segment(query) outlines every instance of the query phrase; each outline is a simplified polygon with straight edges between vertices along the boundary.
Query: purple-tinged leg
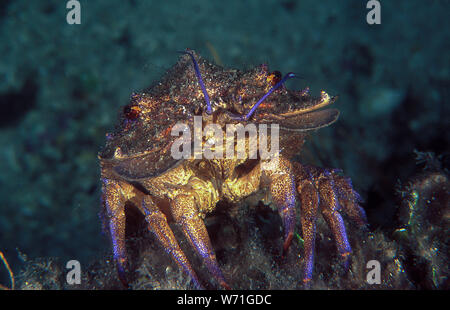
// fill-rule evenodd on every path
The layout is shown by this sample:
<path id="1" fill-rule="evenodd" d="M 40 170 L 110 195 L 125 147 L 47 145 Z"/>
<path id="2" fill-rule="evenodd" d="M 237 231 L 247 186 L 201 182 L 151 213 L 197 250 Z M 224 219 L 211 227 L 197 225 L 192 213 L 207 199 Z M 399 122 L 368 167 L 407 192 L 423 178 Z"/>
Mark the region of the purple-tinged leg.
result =
<path id="1" fill-rule="evenodd" d="M 316 223 L 319 200 L 319 196 L 316 188 L 310 180 L 305 180 L 298 186 L 298 190 L 301 201 L 301 220 L 304 243 L 304 276 L 303 280 L 305 284 L 312 279 L 312 273 L 314 265 L 315 236 L 316 232 Z"/>
<path id="2" fill-rule="evenodd" d="M 338 251 L 344 260 L 344 265 L 347 269 L 349 261 L 349 255 L 351 252 L 351 247 L 348 241 L 344 222 L 339 212 L 341 208 L 337 196 L 334 183 L 330 173 L 326 172 L 319 182 L 319 190 L 321 211 L 331 230 L 334 237 Z"/>
<path id="3" fill-rule="evenodd" d="M 273 167 L 272 167 L 270 162 L 262 172 L 263 179 L 268 178 L 270 182 L 269 187 L 272 199 L 278 210 L 278 212 L 282 220 L 284 231 L 283 257 L 285 256 L 290 245 L 294 234 L 296 221 L 296 191 L 292 165 L 290 161 L 281 156 L 280 156 Z"/>
<path id="4" fill-rule="evenodd" d="M 167 221 L 166 217 L 153 202 L 149 196 L 145 196 L 142 204 L 145 214 L 145 218 L 149 226 L 149 230 L 153 233 L 164 248 L 184 271 L 184 272 L 190 276 L 197 289 L 202 289 L 202 287 L 195 272 L 192 268 L 187 258 L 181 249 Z"/>
<path id="5" fill-rule="evenodd" d="M 180 224 L 185 235 L 198 254 L 201 256 L 203 262 L 206 266 L 211 274 L 216 278 L 220 285 L 226 289 L 230 289 L 230 286 L 226 282 L 217 262 L 216 257 L 205 226 L 201 217 L 199 217 L 199 213 L 195 206 L 195 201 L 193 195 L 187 195 L 181 194 L 176 196 L 171 206 L 172 213 L 176 223 Z"/>
<path id="6" fill-rule="evenodd" d="M 284 240 L 282 257 L 283 256 L 284 258 L 290 245 L 294 234 L 296 221 L 296 196 L 294 179 L 291 174 L 272 174 L 271 178 L 270 189 L 273 201 L 277 207 L 280 216 L 282 220 L 284 231 Z"/>
<path id="7" fill-rule="evenodd" d="M 123 194 L 123 190 L 118 182 L 104 178 L 103 180 L 102 197 L 106 210 L 106 214 L 113 246 L 113 254 L 117 267 L 119 278 L 125 287 L 129 287 L 125 275 L 127 260 L 125 238 L 125 198 Z"/>
<path id="8" fill-rule="evenodd" d="M 359 204 L 362 200 L 358 193 L 354 190 L 351 182 L 350 178 L 344 176 L 338 175 L 333 174 L 335 189 L 338 195 L 339 202 L 346 214 L 356 223 L 360 226 L 367 226 L 367 220 L 365 212 L 363 208 Z"/>

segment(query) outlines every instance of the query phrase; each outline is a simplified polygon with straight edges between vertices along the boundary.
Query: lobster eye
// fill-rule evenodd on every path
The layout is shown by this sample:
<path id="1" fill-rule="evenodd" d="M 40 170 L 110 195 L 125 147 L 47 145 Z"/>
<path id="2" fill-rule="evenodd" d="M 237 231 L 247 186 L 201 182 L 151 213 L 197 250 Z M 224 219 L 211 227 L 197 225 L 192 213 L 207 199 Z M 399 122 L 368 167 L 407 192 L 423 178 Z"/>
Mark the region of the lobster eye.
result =
<path id="1" fill-rule="evenodd" d="M 267 81 L 271 86 L 275 86 L 277 83 L 281 81 L 282 77 L 282 75 L 280 71 L 272 71 L 267 77 Z"/>
<path id="2" fill-rule="evenodd" d="M 285 81 L 291 78 L 295 78 L 296 77 L 295 73 L 291 72 L 289 72 L 280 80 L 263 96 L 251 109 L 243 119 L 247 121 L 250 118 L 260 104 L 273 92 L 281 86 L 282 86 Z"/>
<path id="3" fill-rule="evenodd" d="M 134 120 L 138 118 L 140 114 L 141 110 L 138 106 L 130 105 L 126 105 L 123 109 L 124 116 L 129 120 Z"/>

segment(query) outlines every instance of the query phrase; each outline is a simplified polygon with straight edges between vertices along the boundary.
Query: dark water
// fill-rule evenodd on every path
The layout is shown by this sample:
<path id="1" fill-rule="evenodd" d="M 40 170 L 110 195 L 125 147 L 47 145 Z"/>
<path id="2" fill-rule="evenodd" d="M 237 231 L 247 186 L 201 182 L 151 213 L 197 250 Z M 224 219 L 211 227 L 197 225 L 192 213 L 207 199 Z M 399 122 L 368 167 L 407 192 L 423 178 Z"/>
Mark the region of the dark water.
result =
<path id="1" fill-rule="evenodd" d="M 286 83 L 289 88 L 309 87 L 316 96 L 323 89 L 339 98 L 335 105 L 341 112 L 341 118 L 336 124 L 315 134 L 305 155 L 312 164 L 342 168 L 362 195 L 371 227 L 389 233 L 398 225 L 397 208 L 399 202 L 396 187 L 418 171 L 415 151 L 432 152 L 440 158 L 442 169 L 448 168 L 449 150 L 450 22 L 448 18 L 450 2 L 446 0 L 426 1 L 381 1 L 381 24 L 368 25 L 366 0 L 252 1 L 81 1 L 81 24 L 68 25 L 66 1 L 0 1 L 0 3 L 0 234 L 0 248 L 17 274 L 24 258 L 59 257 L 63 262 L 74 258 L 86 264 L 110 250 L 109 240 L 102 234 L 98 213 L 100 209 L 100 184 L 97 154 L 104 143 L 106 133 L 113 128 L 119 112 L 133 91 L 138 91 L 154 83 L 179 57 L 176 51 L 191 48 L 203 56 L 224 66 L 245 69 L 266 62 L 271 70 L 292 71 L 303 77 Z M 6 271 L 0 266 L 1 284 L 9 283 Z"/>

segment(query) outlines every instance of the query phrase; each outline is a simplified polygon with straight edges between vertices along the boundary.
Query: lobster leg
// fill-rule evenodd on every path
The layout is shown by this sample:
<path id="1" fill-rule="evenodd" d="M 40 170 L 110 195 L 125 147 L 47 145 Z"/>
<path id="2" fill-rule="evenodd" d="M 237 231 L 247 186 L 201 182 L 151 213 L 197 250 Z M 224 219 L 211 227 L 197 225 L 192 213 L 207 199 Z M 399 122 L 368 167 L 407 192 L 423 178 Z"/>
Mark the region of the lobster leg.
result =
<path id="1" fill-rule="evenodd" d="M 117 267 L 119 278 L 125 287 L 129 287 L 126 279 L 125 272 L 127 265 L 127 261 L 125 237 L 125 210 L 126 194 L 124 193 L 129 185 L 119 181 L 103 178 L 102 194 L 102 198 L 106 211 L 107 221 L 113 246 L 113 254 Z"/>
<path id="2" fill-rule="evenodd" d="M 319 196 L 317 191 L 314 186 L 313 182 L 310 180 L 304 180 L 298 187 L 301 203 L 301 220 L 304 243 L 304 254 L 305 258 L 304 269 L 304 276 L 303 280 L 305 284 L 312 279 L 312 274 L 314 263 L 315 238 L 316 230 L 316 223 L 319 200 Z"/>
<path id="3" fill-rule="evenodd" d="M 283 255 L 284 257 L 292 241 L 294 233 L 296 221 L 296 197 L 294 176 L 291 162 L 282 156 L 276 155 L 279 158 L 273 158 L 269 161 L 261 162 L 257 165 L 248 173 L 240 177 L 235 184 L 233 190 L 234 196 L 245 197 L 255 192 L 261 187 L 268 188 L 274 203 L 282 220 L 284 232 Z"/>
<path id="4" fill-rule="evenodd" d="M 144 211 L 146 220 L 149 225 L 149 230 L 153 233 L 164 248 L 173 258 L 177 263 L 191 278 L 197 288 L 201 289 L 202 287 L 195 272 L 192 268 L 188 260 L 179 245 L 167 221 L 166 216 L 162 213 L 149 196 L 145 196 L 142 204 Z"/>
<path id="5" fill-rule="evenodd" d="M 338 170 L 332 170 L 309 166 L 304 166 L 298 163 L 293 163 L 298 189 L 301 200 L 301 219 L 304 241 L 305 262 L 304 277 L 304 283 L 311 281 L 314 261 L 314 238 L 316 230 L 316 221 L 318 214 L 317 208 L 320 207 L 320 211 L 330 228 L 336 243 L 337 249 L 344 260 L 344 267 L 348 269 L 351 249 L 348 239 L 343 219 L 340 213 L 343 210 L 353 221 L 362 226 L 366 224 L 366 218 L 364 210 L 359 205 L 361 199 L 357 192 L 353 189 L 350 178 L 340 175 Z"/>
<path id="6" fill-rule="evenodd" d="M 333 176 L 335 188 L 337 192 L 340 205 L 353 222 L 357 223 L 360 226 L 365 227 L 367 224 L 367 220 L 365 212 L 363 208 L 359 204 L 362 200 L 358 193 L 353 189 L 352 184 L 350 178 L 344 176 L 338 175 L 333 171 Z"/>
<path id="7" fill-rule="evenodd" d="M 272 170 L 263 170 L 263 178 L 268 176 L 270 184 L 269 187 L 272 198 L 272 200 L 276 205 L 283 224 L 284 232 L 284 240 L 282 257 L 284 257 L 292 241 L 295 229 L 296 219 L 296 200 L 295 183 L 292 171 L 292 167 L 290 162 L 282 157 L 278 157 L 278 163 Z"/>
<path id="8" fill-rule="evenodd" d="M 217 262 L 216 257 L 205 226 L 202 219 L 199 215 L 199 213 L 195 206 L 195 200 L 193 196 L 188 194 L 178 194 L 175 198 L 171 206 L 172 214 L 176 223 L 180 224 L 184 234 L 196 251 L 201 257 L 204 263 L 223 288 L 230 289 L 229 285 L 226 282 Z"/>
<path id="9" fill-rule="evenodd" d="M 349 255 L 351 252 L 351 247 L 348 240 L 343 219 L 339 212 L 341 208 L 335 189 L 334 181 L 329 173 L 325 173 L 325 176 L 319 180 L 319 193 L 321 200 L 320 206 L 322 214 L 323 215 L 331 230 L 335 240 L 338 251 L 344 260 L 345 267 L 348 268 Z"/>

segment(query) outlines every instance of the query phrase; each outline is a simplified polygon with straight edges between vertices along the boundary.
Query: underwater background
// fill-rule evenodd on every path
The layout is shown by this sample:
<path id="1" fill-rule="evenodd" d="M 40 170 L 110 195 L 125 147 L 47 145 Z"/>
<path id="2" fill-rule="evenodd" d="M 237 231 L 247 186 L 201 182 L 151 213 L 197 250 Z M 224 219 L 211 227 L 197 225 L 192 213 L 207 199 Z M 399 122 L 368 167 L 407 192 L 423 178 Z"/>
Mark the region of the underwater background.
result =
<path id="1" fill-rule="evenodd" d="M 301 156 L 306 163 L 342 169 L 362 196 L 371 232 L 367 234 L 349 226 L 350 241 L 354 248 L 353 273 L 363 273 L 367 260 L 376 259 L 382 263 L 383 274 L 396 279 L 383 278 L 382 288 L 449 289 L 448 255 L 450 138 L 450 19 L 450 1 L 381 0 L 381 24 L 368 25 L 366 0 L 278 0 L 210 1 L 81 0 L 81 25 L 68 25 L 66 0 L 1 0 L 0 6 L 0 247 L 15 274 L 18 288 L 67 288 L 62 281 L 65 262 L 74 259 L 80 261 L 89 283 L 83 288 L 110 288 L 118 284 L 106 280 L 108 275 L 114 278 L 109 238 L 103 233 L 100 218 L 100 172 L 97 154 L 105 142 L 105 134 L 113 129 L 131 94 L 154 84 L 179 58 L 177 51 L 190 48 L 216 64 L 244 70 L 266 62 L 271 70 L 297 73 L 301 78 L 288 81 L 286 86 L 295 90 L 310 86 L 312 94 L 318 95 L 322 89 L 340 98 L 334 105 L 342 112 L 338 122 L 313 134 Z M 243 217 L 237 220 L 218 214 L 207 226 L 220 263 L 235 288 L 296 288 L 301 279 L 301 265 L 293 271 L 302 244 L 294 245 L 286 266 L 275 258 L 281 245 L 280 221 L 275 211 L 246 203 Z M 134 288 L 184 288 L 190 286 L 162 250 L 147 236 L 136 242 L 145 254 Z M 377 288 L 364 283 L 365 277 L 337 281 L 335 248 L 327 227 L 320 224 L 315 273 L 316 288 Z M 9 277 L 6 268 L 0 264 L 0 283 L 8 287 Z M 194 258 L 194 268 L 205 271 Z M 232 268 L 243 261 L 238 272 Z"/>

